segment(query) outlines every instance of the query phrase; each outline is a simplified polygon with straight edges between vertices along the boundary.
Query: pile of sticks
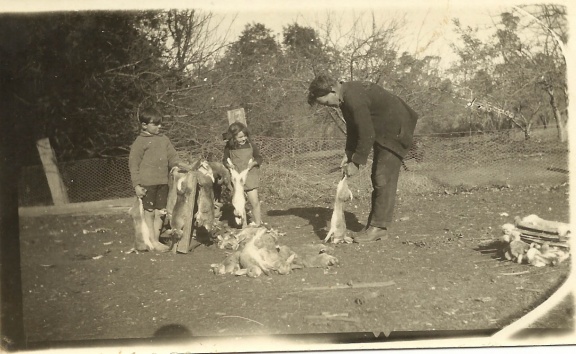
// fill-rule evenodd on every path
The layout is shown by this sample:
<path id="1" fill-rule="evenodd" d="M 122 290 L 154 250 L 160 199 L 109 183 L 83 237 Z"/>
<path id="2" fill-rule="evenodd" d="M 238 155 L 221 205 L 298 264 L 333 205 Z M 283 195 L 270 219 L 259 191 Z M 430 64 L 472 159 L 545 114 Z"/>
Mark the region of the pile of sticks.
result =
<path id="1" fill-rule="evenodd" d="M 536 217 L 530 216 L 523 218 L 516 216 L 515 219 L 515 224 L 516 230 L 520 232 L 520 239 L 529 244 L 534 243 L 541 244 L 548 243 L 550 246 L 559 247 L 569 250 L 570 248 L 570 234 L 569 225 L 564 223 L 545 220 Z"/>

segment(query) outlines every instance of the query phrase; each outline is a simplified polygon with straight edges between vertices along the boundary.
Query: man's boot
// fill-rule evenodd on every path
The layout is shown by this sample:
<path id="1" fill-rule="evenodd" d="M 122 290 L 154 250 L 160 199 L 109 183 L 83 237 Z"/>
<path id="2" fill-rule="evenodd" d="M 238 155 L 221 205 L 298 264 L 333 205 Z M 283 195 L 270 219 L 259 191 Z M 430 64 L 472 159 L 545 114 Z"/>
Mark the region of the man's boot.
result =
<path id="1" fill-rule="evenodd" d="M 367 229 L 352 239 L 357 243 L 371 242 L 379 240 L 385 240 L 388 238 L 387 229 L 373 226 L 369 226 Z"/>

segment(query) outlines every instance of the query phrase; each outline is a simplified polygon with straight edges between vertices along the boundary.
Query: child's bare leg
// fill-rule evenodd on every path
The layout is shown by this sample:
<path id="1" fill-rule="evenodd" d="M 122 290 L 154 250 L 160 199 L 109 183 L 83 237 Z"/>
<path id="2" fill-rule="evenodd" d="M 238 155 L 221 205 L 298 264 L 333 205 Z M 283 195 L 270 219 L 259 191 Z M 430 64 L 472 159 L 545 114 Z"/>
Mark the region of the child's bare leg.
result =
<path id="1" fill-rule="evenodd" d="M 166 214 L 166 210 L 155 210 L 154 221 L 154 240 L 159 241 L 160 236 L 163 226 L 164 222 L 164 218 Z"/>
<path id="2" fill-rule="evenodd" d="M 254 219 L 253 221 L 258 227 L 262 224 L 260 203 L 257 189 L 253 189 L 247 192 L 247 198 L 252 207 L 252 215 Z"/>
<path id="3" fill-rule="evenodd" d="M 161 251 L 165 251 L 169 249 L 169 247 L 165 245 L 160 243 L 159 240 L 160 226 L 156 227 L 157 223 L 155 219 L 156 214 L 154 210 L 144 210 L 144 220 L 147 226 L 150 231 L 150 236 L 152 245 L 153 245 L 155 250 Z"/>

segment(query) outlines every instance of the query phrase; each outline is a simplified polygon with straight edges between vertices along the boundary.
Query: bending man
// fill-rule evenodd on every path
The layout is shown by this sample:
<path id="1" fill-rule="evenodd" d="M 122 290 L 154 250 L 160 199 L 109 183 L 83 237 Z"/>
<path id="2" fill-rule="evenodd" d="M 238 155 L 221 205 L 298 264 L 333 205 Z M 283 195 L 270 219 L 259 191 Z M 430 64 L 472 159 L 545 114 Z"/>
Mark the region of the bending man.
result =
<path id="1" fill-rule="evenodd" d="M 308 101 L 311 106 L 315 103 L 327 106 L 340 108 L 346 123 L 347 135 L 343 165 L 344 173 L 349 177 L 357 173 L 360 165 L 366 164 L 371 148 L 374 152 L 371 178 L 373 186 L 371 208 L 365 231 L 353 237 L 355 242 L 368 242 L 388 238 L 387 231 L 392 221 L 396 198 L 397 183 L 403 159 L 412 145 L 413 135 L 418 117 L 417 113 L 400 98 L 374 83 L 354 81 L 348 82 L 340 82 L 326 75 L 319 75 L 310 83 Z"/>

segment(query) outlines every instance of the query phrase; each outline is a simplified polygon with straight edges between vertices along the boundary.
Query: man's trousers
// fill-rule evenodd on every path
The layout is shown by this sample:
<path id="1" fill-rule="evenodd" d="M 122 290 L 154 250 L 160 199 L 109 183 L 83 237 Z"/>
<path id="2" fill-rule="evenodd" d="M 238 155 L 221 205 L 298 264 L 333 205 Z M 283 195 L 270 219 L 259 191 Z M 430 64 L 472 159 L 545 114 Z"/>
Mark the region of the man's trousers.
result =
<path id="1" fill-rule="evenodd" d="M 373 161 L 371 177 L 373 188 L 371 205 L 371 209 L 366 227 L 373 226 L 383 228 L 388 228 L 392 223 L 396 199 L 398 177 L 402 164 L 402 159 L 398 155 L 387 149 L 377 144 L 374 144 L 373 151 Z"/>

